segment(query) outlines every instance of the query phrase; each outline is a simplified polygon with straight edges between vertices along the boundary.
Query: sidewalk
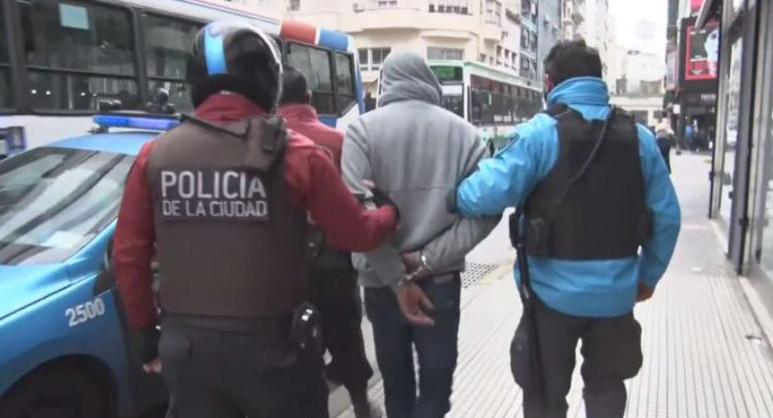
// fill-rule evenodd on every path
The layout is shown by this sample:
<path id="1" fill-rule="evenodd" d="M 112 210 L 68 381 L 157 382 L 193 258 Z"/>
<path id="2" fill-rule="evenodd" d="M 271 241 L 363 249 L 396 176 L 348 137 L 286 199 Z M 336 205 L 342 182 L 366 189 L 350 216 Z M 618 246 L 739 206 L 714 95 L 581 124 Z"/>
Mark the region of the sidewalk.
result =
<path id="1" fill-rule="evenodd" d="M 673 159 L 675 179 L 683 208 L 683 230 L 673 262 L 652 300 L 637 307 L 635 313 L 643 328 L 644 365 L 639 375 L 628 382 L 629 394 L 627 417 L 656 418 L 667 417 L 690 418 L 773 418 L 773 355 L 751 310 L 737 278 L 728 273 L 722 249 L 710 222 L 705 217 L 707 193 L 705 157 L 684 154 Z M 510 374 L 508 349 L 521 309 L 510 270 L 500 268 L 464 290 L 459 342 L 460 355 L 455 380 L 450 418 L 521 417 L 521 393 Z M 585 417 L 581 394 L 582 385 L 578 366 L 569 398 L 569 417 Z M 375 400 L 383 401 L 382 383 L 375 379 L 370 392 Z M 340 418 L 354 417 L 351 411 L 345 411 Z M 370 341 L 370 328 L 365 334 Z"/>

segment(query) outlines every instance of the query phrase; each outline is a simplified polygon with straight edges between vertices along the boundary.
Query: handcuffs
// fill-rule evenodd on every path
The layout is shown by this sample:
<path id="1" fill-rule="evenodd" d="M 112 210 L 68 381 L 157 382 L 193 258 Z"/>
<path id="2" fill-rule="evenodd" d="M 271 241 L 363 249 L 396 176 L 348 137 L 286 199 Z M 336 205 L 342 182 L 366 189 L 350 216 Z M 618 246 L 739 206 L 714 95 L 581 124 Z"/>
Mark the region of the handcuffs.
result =
<path id="1" fill-rule="evenodd" d="M 396 289 L 400 289 L 407 284 L 415 281 L 421 279 L 431 276 L 433 273 L 432 269 L 425 254 L 421 251 L 419 254 L 419 259 L 420 263 L 418 268 L 409 273 L 404 277 L 399 280 L 396 286 Z"/>

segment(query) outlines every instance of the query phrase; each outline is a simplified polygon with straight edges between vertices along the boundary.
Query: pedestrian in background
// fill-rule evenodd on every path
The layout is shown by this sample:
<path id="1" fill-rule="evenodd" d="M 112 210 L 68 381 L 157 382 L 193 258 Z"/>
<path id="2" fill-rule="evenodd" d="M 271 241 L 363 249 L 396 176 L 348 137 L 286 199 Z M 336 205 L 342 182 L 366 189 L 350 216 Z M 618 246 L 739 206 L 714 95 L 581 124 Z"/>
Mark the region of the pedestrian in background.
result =
<path id="1" fill-rule="evenodd" d="M 356 418 L 381 418 L 381 411 L 368 400 L 368 380 L 374 374 L 366 356 L 361 326 L 362 316 L 361 301 L 356 273 L 351 262 L 351 253 L 334 247 L 328 240 L 320 239 L 311 243 L 314 247 L 309 282 L 311 301 L 320 311 L 323 348 L 329 352 L 332 358 L 324 373 L 328 379 L 344 386 L 350 394 Z M 292 68 L 285 68 L 283 74 L 283 94 L 278 113 L 286 120 L 288 128 L 309 138 L 330 153 L 339 171 L 344 137 L 343 133 L 320 122 L 315 108 L 311 106 L 311 93 L 308 88 L 306 79 L 300 71 Z M 316 229 L 311 237 L 320 235 Z"/>
<path id="2" fill-rule="evenodd" d="M 587 416 L 595 418 L 623 418 L 627 399 L 624 380 L 636 375 L 642 363 L 641 328 L 633 316 L 634 304 L 650 298 L 674 251 L 680 225 L 680 211 L 673 185 L 652 134 L 629 114 L 610 106 L 599 53 L 580 40 L 559 42 L 545 59 L 547 110 L 517 128 L 510 143 L 493 158 L 479 163 L 477 170 L 459 185 L 457 197 L 458 208 L 466 217 L 494 216 L 509 207 L 521 207 L 523 218 L 514 220 L 525 236 L 526 270 L 530 276 L 529 298 L 533 322 L 519 324 L 510 350 L 514 378 L 524 391 L 523 401 L 525 418 L 565 418 L 567 410 L 566 396 L 570 388 L 577 345 L 582 340 L 584 395 Z M 529 361 L 536 361 L 541 367 L 535 371 Z M 537 352 L 536 359 L 526 354 Z"/>
<path id="3" fill-rule="evenodd" d="M 655 131 L 657 144 L 665 163 L 669 173 L 669 175 L 672 171 L 670 161 L 670 155 L 671 149 L 675 141 L 674 140 L 673 132 L 672 132 L 666 127 L 662 127 Z"/>
<path id="4" fill-rule="evenodd" d="M 441 418 L 451 409 L 450 399 L 458 352 L 457 339 L 460 315 L 461 271 L 465 268 L 464 256 L 496 226 L 499 216 L 479 221 L 465 220 L 450 211 L 449 202 L 458 184 L 487 153 L 475 127 L 456 115 L 440 107 L 441 87 L 433 72 L 421 56 L 411 53 L 392 53 L 384 62 L 378 108 L 365 114 L 348 127 L 344 144 L 342 165 L 345 180 L 356 193 L 367 194 L 368 190 L 362 179 L 370 180 L 400 207 L 400 228 L 389 242 L 376 251 L 355 255 L 354 262 L 361 283 L 365 288 L 365 308 L 373 329 L 378 364 L 383 378 L 387 414 L 389 418 Z M 418 355 L 418 396 L 413 350 L 414 346 Z"/>
<path id="5" fill-rule="evenodd" d="M 184 116 L 182 124 L 143 146 L 128 177 L 116 227 L 113 260 L 119 289 L 132 328 L 142 334 L 141 357 L 150 371 L 162 372 L 174 404 L 173 416 L 180 418 L 234 418 L 249 417 L 328 418 L 328 390 L 323 377 L 322 358 L 316 338 L 318 313 L 307 302 L 308 272 L 306 254 L 307 212 L 336 248 L 363 251 L 375 248 L 396 228 L 396 208 L 386 206 L 367 213 L 346 188 L 331 158 L 302 135 L 285 129 L 281 118 L 271 116 L 280 97 L 282 68 L 279 51 L 269 36 L 247 24 L 227 22 L 207 24 L 195 37 L 187 71 L 196 116 Z M 156 256 L 161 276 L 158 301 L 154 300 L 151 265 Z M 159 308 L 162 327 L 159 340 Z"/>

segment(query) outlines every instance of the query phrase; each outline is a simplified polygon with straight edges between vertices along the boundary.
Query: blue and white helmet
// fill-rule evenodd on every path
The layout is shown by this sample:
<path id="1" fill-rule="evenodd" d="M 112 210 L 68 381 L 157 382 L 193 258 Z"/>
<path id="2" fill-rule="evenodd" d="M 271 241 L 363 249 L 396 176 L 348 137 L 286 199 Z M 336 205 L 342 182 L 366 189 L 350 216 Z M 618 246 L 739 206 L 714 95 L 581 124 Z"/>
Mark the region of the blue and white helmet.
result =
<path id="1" fill-rule="evenodd" d="M 192 87 L 192 98 L 194 106 L 198 107 L 208 97 L 221 91 L 228 91 L 240 94 L 262 107 L 265 111 L 270 113 L 274 111 L 281 95 L 281 82 L 282 70 L 281 55 L 275 42 L 261 30 L 247 23 L 230 21 L 210 23 L 201 29 L 194 40 L 188 62 L 187 79 Z"/>

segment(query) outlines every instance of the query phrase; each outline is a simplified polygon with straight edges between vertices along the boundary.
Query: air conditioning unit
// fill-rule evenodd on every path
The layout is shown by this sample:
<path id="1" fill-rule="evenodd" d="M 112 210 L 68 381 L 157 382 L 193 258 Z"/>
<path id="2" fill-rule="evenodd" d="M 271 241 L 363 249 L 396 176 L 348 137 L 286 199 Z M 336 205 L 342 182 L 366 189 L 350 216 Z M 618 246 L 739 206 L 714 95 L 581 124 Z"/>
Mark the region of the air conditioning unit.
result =
<path id="1" fill-rule="evenodd" d="M 353 2 L 353 11 L 354 13 L 358 13 L 364 11 L 365 9 L 365 5 L 362 3 L 355 2 L 354 4 Z"/>

